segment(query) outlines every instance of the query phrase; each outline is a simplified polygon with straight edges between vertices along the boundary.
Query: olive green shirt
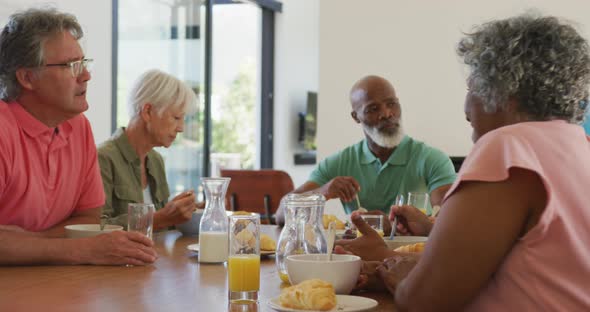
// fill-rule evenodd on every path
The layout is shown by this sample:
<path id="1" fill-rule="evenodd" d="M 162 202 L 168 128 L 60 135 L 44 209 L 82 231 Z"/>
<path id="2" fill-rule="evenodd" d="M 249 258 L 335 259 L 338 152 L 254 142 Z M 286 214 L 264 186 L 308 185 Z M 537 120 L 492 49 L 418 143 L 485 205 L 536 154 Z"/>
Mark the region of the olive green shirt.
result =
<path id="1" fill-rule="evenodd" d="M 109 223 L 127 226 L 127 207 L 129 203 L 143 203 L 143 189 L 141 183 L 140 161 L 139 157 L 129 142 L 124 128 L 120 128 L 106 141 L 98 146 L 98 157 L 106 199 L 102 212 L 110 217 Z M 170 194 L 166 179 L 164 162 L 162 156 L 153 149 L 146 156 L 146 173 L 153 203 L 157 211 L 167 203 Z"/>

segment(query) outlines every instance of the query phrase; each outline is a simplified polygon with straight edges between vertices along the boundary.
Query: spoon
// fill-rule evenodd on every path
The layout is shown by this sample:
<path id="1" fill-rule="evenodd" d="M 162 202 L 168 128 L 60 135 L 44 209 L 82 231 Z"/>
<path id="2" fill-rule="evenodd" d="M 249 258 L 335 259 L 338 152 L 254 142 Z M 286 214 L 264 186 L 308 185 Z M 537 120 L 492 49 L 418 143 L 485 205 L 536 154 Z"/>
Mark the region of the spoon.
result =
<path id="1" fill-rule="evenodd" d="M 396 215 L 394 213 L 394 219 L 393 221 L 391 233 L 389 239 L 392 240 L 394 239 L 395 234 L 398 220 Z M 395 203 L 398 206 L 400 206 L 404 204 L 404 196 L 400 194 L 396 196 Z"/>
<path id="2" fill-rule="evenodd" d="M 335 237 L 335 223 L 336 222 L 332 221 L 329 223 L 328 230 L 328 236 L 327 243 L 328 247 L 327 251 L 328 255 L 327 257 L 327 261 L 331 261 L 332 259 L 332 252 L 334 247 Z"/>
<path id="3" fill-rule="evenodd" d="M 100 231 L 103 231 L 107 221 L 109 217 L 109 216 L 105 214 L 102 214 L 100 217 Z"/>

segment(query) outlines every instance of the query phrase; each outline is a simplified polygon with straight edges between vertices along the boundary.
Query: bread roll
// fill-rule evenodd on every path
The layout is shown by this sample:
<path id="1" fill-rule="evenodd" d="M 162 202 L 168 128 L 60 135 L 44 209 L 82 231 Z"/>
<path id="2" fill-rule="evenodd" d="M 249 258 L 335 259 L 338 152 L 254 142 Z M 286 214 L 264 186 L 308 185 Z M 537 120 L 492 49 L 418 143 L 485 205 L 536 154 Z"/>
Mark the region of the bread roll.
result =
<path id="1" fill-rule="evenodd" d="M 234 215 L 249 215 L 253 213 L 246 211 L 245 211 L 235 211 L 231 214 Z"/>
<path id="2" fill-rule="evenodd" d="M 269 236 L 265 234 L 260 234 L 260 248 L 261 250 L 270 251 L 275 251 L 276 249 L 276 242 Z"/>
<path id="3" fill-rule="evenodd" d="M 283 307 L 302 310 L 311 310 L 328 311 L 332 309 L 336 306 L 336 296 L 333 286 L 329 283 L 319 279 L 312 279 L 301 282 L 297 285 L 283 289 L 279 298 L 280 303 Z"/>

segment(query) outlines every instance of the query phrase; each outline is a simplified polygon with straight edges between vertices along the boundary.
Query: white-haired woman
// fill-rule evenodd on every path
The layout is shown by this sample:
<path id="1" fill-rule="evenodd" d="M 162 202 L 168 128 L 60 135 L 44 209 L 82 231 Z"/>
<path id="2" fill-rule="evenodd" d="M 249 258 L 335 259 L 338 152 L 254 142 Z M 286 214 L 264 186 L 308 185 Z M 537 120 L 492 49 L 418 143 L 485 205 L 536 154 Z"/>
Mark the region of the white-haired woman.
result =
<path id="1" fill-rule="evenodd" d="M 98 155 L 106 198 L 102 213 L 110 217 L 109 222 L 125 226 L 127 218 L 127 207 L 129 203 L 145 202 L 154 204 L 156 211 L 154 218 L 154 229 L 160 229 L 184 222 L 190 219 L 196 206 L 194 191 L 185 191 L 168 202 L 170 193 L 166 179 L 164 163 L 161 155 L 152 148 L 161 146 L 169 147 L 184 127 L 184 117 L 187 110 L 197 100 L 194 92 L 180 80 L 159 70 L 150 70 L 141 75 L 134 84 L 129 95 L 128 106 L 130 117 L 128 125 L 117 130 L 113 136 L 99 146 Z"/>

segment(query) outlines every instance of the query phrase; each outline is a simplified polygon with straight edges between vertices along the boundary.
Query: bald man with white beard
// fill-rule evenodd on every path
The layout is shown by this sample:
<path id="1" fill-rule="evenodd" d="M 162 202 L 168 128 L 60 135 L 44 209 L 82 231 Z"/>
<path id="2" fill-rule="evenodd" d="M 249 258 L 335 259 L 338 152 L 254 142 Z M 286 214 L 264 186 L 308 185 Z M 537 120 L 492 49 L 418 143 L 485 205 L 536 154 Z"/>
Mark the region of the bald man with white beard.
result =
<path id="1" fill-rule="evenodd" d="M 309 191 L 316 191 L 324 195 L 327 199 L 340 198 L 346 212 L 350 213 L 357 208 L 357 196 L 362 207 L 368 210 L 370 214 L 387 214 L 397 195 L 412 192 L 425 192 L 430 194 L 430 202 L 433 207 L 440 204 L 446 192 L 454 181 L 456 176 L 453 165 L 448 156 L 439 150 L 411 138 L 404 133 L 401 116 L 401 107 L 393 86 L 384 78 L 377 76 L 366 76 L 355 83 L 350 91 L 351 117 L 357 123 L 362 125 L 365 139 L 338 152 L 321 161 L 311 174 L 309 180 L 292 193 L 301 193 Z M 284 222 L 284 212 L 280 208 L 275 217 L 279 224 Z M 388 218 L 384 218 L 384 229 L 387 236 L 391 229 Z"/>

